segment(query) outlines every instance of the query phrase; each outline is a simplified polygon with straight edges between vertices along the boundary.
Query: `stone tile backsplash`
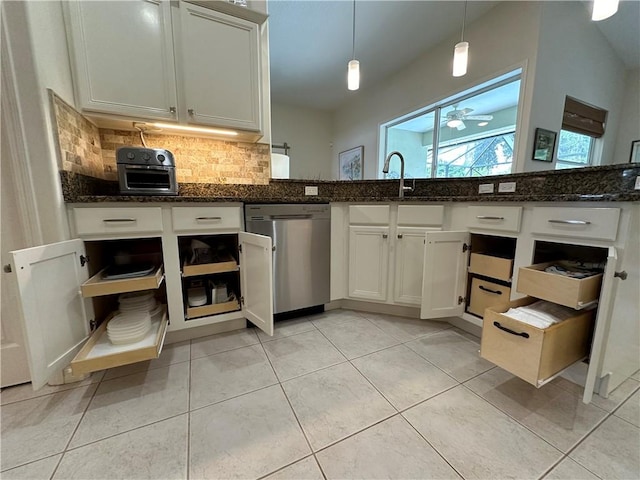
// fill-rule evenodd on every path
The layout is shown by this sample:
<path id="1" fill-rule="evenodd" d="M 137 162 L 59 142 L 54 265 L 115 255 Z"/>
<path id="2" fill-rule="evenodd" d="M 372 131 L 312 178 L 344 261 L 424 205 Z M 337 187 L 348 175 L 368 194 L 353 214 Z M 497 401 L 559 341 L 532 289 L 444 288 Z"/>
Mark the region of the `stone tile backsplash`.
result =
<path id="1" fill-rule="evenodd" d="M 265 144 L 236 142 L 178 135 L 145 134 L 145 140 L 149 148 L 162 148 L 171 151 L 175 158 L 178 183 L 237 184 L 268 184 L 270 177 L 270 146 Z M 116 149 L 122 146 L 143 146 L 139 132 L 133 131 L 98 128 L 54 93 L 50 91 L 50 96 L 53 106 L 60 153 L 60 170 L 86 175 L 106 180 L 117 180 Z"/>

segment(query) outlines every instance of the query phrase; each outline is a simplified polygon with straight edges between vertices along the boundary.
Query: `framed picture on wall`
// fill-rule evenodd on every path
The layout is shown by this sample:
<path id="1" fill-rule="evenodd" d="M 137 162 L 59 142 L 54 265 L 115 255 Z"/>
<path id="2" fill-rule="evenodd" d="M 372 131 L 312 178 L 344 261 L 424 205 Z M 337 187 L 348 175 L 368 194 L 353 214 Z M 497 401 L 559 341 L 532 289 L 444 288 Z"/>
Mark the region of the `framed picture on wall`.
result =
<path id="1" fill-rule="evenodd" d="M 539 128 L 538 127 L 535 131 L 533 156 L 532 159 L 539 161 L 552 162 L 554 153 L 556 137 L 556 132 L 551 131 Z"/>
<path id="2" fill-rule="evenodd" d="M 640 140 L 636 140 L 632 142 L 631 148 L 630 159 L 630 163 L 640 163 Z"/>
<path id="3" fill-rule="evenodd" d="M 339 153 L 339 171 L 338 180 L 363 180 L 363 163 L 364 147 L 362 145 Z"/>

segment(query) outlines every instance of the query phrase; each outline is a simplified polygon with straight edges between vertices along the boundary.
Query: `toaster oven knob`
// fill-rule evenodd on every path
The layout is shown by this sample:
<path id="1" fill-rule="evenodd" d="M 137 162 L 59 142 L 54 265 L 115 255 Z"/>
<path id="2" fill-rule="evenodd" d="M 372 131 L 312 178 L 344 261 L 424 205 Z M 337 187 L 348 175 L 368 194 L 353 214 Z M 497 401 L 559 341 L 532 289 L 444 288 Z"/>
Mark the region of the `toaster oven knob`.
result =
<path id="1" fill-rule="evenodd" d="M 135 158 L 135 154 L 133 152 L 129 152 L 128 154 L 127 152 L 127 157 L 129 160 L 133 160 Z"/>
<path id="2" fill-rule="evenodd" d="M 163 154 L 159 154 L 157 157 L 158 161 L 162 163 L 165 161 L 165 156 Z"/>
<path id="3" fill-rule="evenodd" d="M 150 159 L 151 158 L 149 154 L 148 153 L 144 153 L 142 158 L 144 158 L 142 159 L 148 162 Z"/>

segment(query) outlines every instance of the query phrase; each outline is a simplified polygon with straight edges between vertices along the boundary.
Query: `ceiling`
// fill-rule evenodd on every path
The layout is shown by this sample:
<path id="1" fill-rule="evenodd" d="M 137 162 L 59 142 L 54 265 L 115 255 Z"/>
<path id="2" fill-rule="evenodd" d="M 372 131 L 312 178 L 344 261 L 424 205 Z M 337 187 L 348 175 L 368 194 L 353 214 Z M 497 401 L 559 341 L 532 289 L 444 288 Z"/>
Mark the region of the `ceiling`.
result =
<path id="1" fill-rule="evenodd" d="M 271 94 L 272 102 L 320 109 L 333 110 L 356 93 L 346 90 L 347 63 L 352 57 L 353 2 L 349 0 L 271 0 L 269 4 L 269 15 Z M 355 56 L 361 63 L 361 89 L 374 85 L 410 63 L 446 38 L 461 33 L 464 1 L 357 0 L 355 15 Z M 640 4 L 637 0 L 620 1 L 619 13 L 597 24 L 612 46 L 624 60 L 627 68 L 638 68 L 640 63 Z M 497 5 L 499 1 L 469 1 L 467 5 L 466 24 L 478 18 Z M 591 0 L 585 0 L 585 6 L 591 9 Z"/>

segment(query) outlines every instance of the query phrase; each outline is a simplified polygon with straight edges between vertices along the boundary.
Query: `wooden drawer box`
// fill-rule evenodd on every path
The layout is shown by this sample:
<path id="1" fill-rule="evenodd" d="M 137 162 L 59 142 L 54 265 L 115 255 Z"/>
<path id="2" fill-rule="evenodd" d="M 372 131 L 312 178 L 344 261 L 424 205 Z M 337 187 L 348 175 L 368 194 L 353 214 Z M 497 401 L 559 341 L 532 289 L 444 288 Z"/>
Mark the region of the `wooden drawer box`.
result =
<path id="1" fill-rule="evenodd" d="M 512 277 L 513 259 L 503 258 L 486 254 L 476 253 L 471 253 L 470 260 L 469 272 L 472 273 L 506 281 L 510 281 Z"/>
<path id="2" fill-rule="evenodd" d="M 483 322 L 480 356 L 539 388 L 559 372 L 588 355 L 595 310 L 577 311 L 575 316 L 542 330 L 502 314 L 510 308 L 527 305 L 538 300 L 530 297 L 498 306 L 487 308 Z"/>
<path id="3" fill-rule="evenodd" d="M 572 278 L 557 274 L 545 272 L 545 268 L 556 262 L 548 262 L 520 268 L 517 283 L 517 292 L 541 299 L 547 300 L 555 303 L 577 309 L 582 309 L 598 300 L 602 278 L 602 273 L 582 279 Z"/>
<path id="4" fill-rule="evenodd" d="M 473 278 L 470 297 L 470 302 L 468 308 L 469 312 L 479 316 L 483 318 L 486 308 L 504 303 L 510 300 L 511 289 L 509 287 L 477 278 Z"/>

